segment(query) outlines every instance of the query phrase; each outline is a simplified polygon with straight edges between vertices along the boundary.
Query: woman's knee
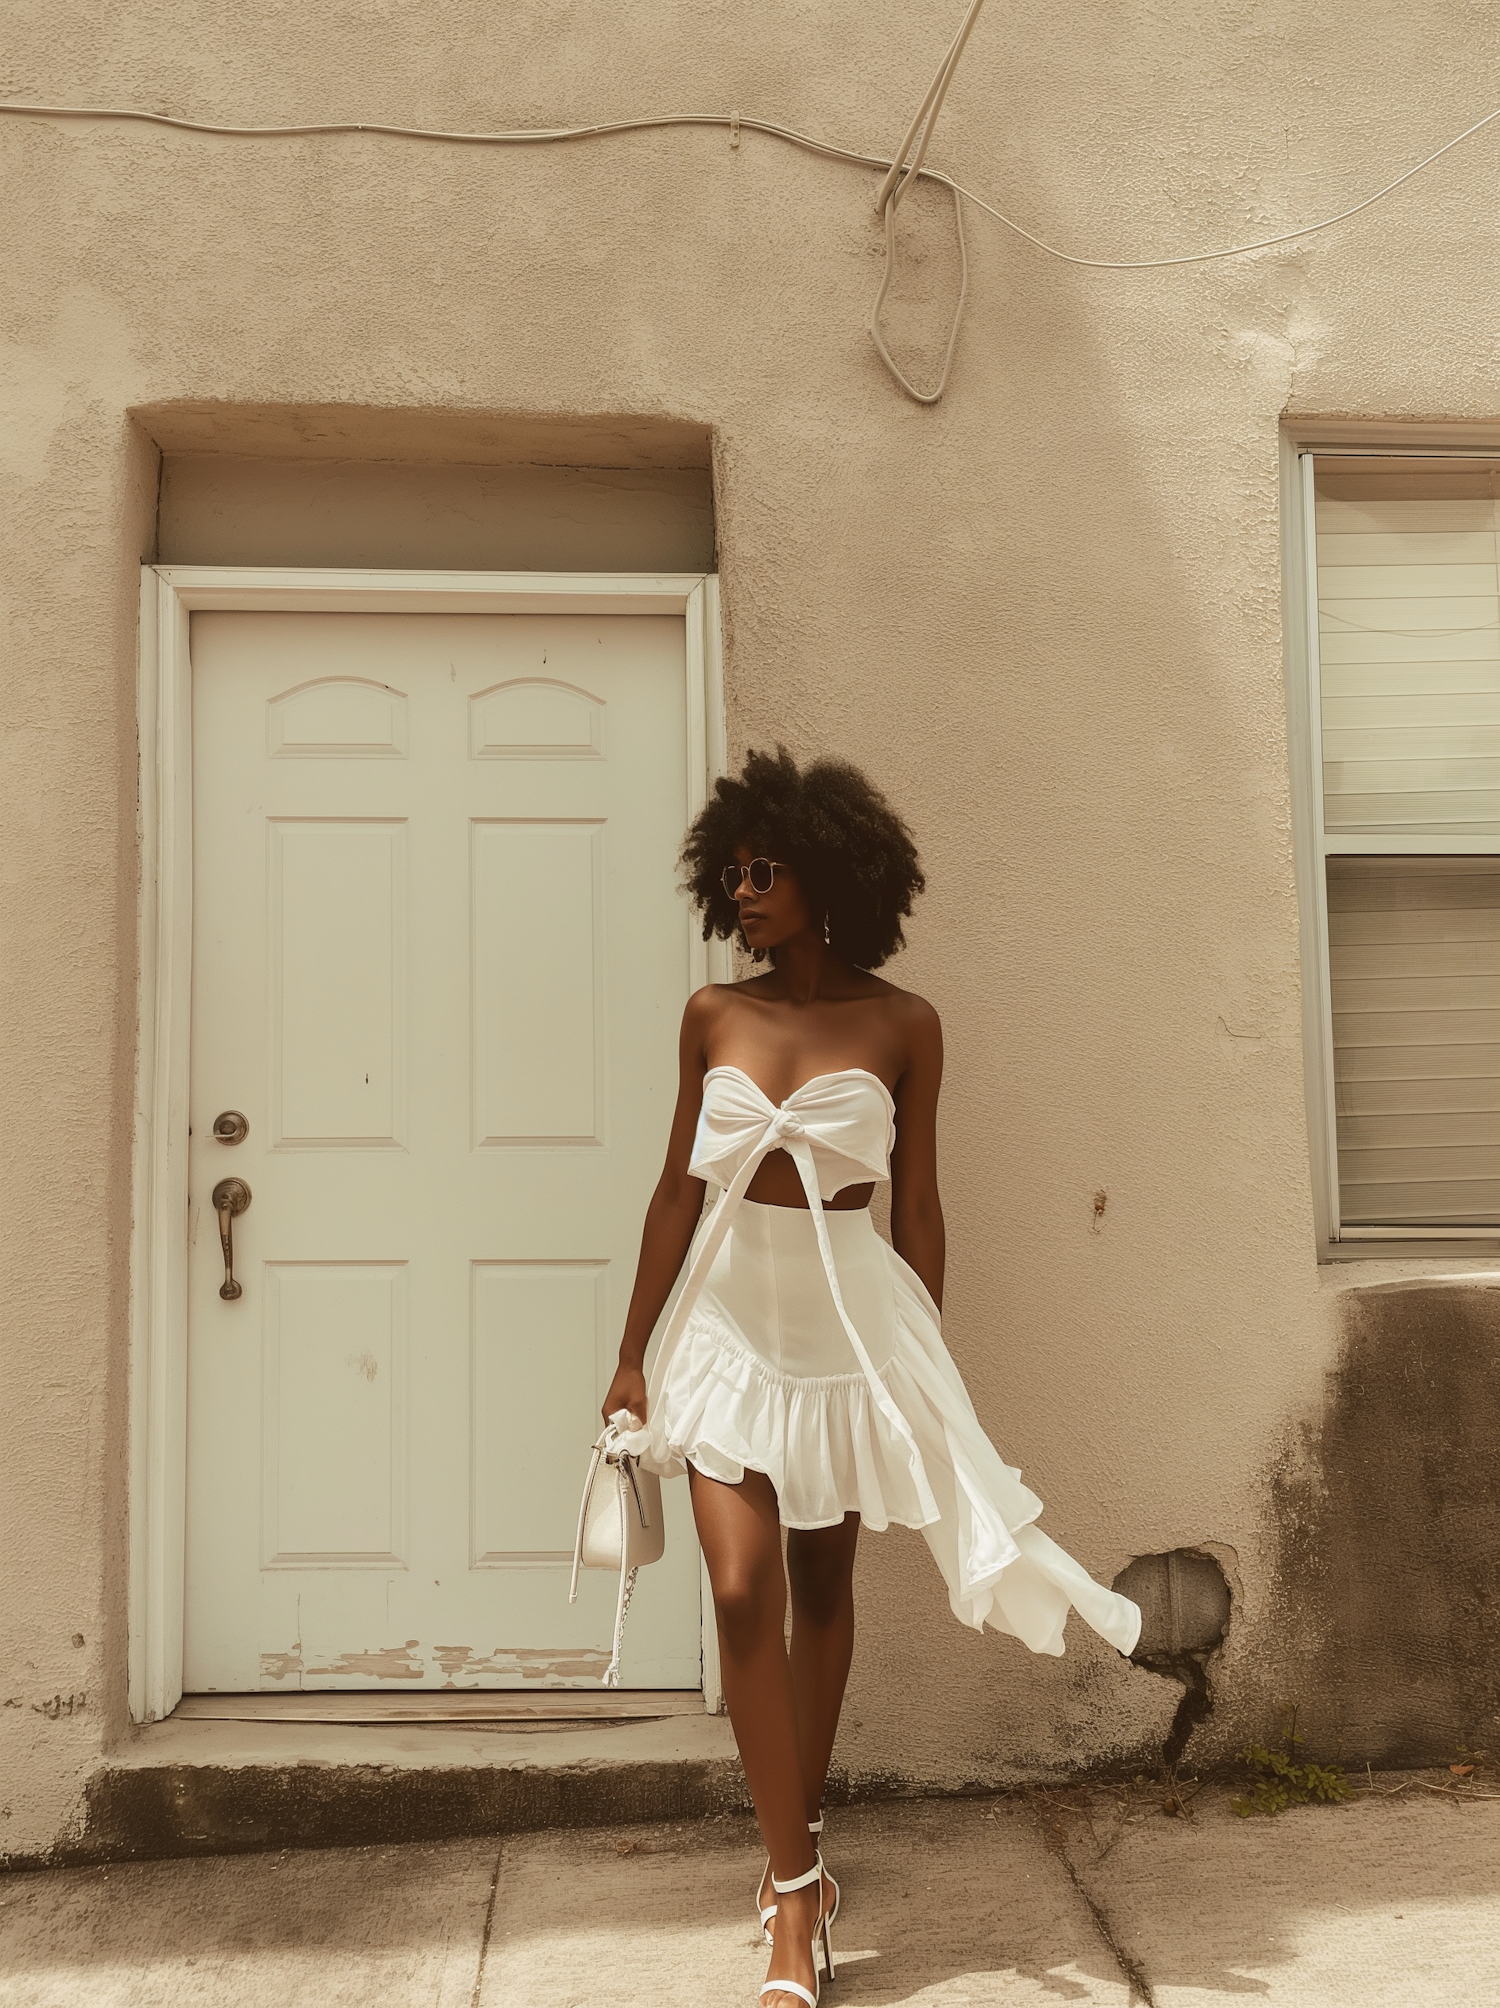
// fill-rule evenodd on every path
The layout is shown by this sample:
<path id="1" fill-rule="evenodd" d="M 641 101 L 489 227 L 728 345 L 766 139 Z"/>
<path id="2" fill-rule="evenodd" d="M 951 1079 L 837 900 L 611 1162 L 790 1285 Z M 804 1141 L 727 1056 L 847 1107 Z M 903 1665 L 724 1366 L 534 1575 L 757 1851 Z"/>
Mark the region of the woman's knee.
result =
<path id="1" fill-rule="evenodd" d="M 714 1573 L 713 1592 L 717 1622 L 727 1648 L 738 1653 L 753 1647 L 767 1631 L 780 1638 L 784 1624 L 785 1592 L 779 1570 L 774 1572 L 762 1566 L 732 1564 Z"/>

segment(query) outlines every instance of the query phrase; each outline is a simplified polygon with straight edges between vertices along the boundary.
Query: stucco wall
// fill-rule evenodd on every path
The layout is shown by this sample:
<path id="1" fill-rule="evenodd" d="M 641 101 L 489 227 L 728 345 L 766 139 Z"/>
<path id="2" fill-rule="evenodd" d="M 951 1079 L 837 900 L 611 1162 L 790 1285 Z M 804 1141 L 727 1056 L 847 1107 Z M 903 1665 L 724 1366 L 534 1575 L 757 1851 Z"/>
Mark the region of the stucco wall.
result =
<path id="1" fill-rule="evenodd" d="M 1226 264 L 1122 274 L 1063 266 L 971 214 L 970 306 L 947 399 L 923 410 L 892 389 L 862 328 L 880 268 L 873 177 L 753 136 L 686 130 L 511 154 L 360 139 L 245 143 L 137 127 L 0 121 L 0 168 L 10 226 L 0 319 L 8 656 L 2 713 L 4 1369 L 0 1406 L 0 1850 L 45 1847 L 124 1721 L 124 1414 L 134 981 L 134 566 L 152 547 L 158 445 L 264 452 L 264 408 L 385 411 L 408 459 L 464 458 L 464 430 L 535 443 L 516 455 L 630 466 L 545 445 L 582 417 L 647 454 L 655 420 L 712 437 L 732 748 L 779 738 L 863 760 L 909 813 L 932 885 L 898 976 L 939 1004 L 950 1042 L 943 1136 L 952 1261 L 947 1328 L 983 1418 L 1048 1501 L 1047 1527 L 1106 1578 L 1134 1555 L 1212 1541 L 1239 1595 L 1203 1748 L 1221 1750 L 1320 1677 L 1273 1472 L 1322 1420 L 1344 1296 L 1388 1267 L 1316 1268 L 1310 1214 L 1281 651 L 1277 425 L 1285 413 L 1486 421 L 1500 414 L 1494 138 L 1482 138 L 1356 222 L 1298 246 Z M 933 155 L 1062 245 L 1127 259 L 1236 240 L 1345 205 L 1487 108 L 1500 24 L 1477 4 L 1063 5 L 982 18 Z M 734 9 L 676 0 L 492 7 L 456 0 L 175 8 L 22 0 L 8 11 L 8 96 L 153 107 L 229 120 L 381 119 L 475 128 L 738 106 L 879 151 L 901 132 L 957 11 L 852 0 Z M 1123 1666 L 1080 1629 L 1060 1664 L 958 1630 L 916 1538 L 867 1541 L 859 1579 L 865 1625 L 839 1757 L 854 1775 L 959 1783 L 1150 1751 L 1172 1713 L 1169 1684 Z M 893 335 L 915 371 L 931 369 L 957 278 L 951 207 L 930 190 L 907 205 Z"/>

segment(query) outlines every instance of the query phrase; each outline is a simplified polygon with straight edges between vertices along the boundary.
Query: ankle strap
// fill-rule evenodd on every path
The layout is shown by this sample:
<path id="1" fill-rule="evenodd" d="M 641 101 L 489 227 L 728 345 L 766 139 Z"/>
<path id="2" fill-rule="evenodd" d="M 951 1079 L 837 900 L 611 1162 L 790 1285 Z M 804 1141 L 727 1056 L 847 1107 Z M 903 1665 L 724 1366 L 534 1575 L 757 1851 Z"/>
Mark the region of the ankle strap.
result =
<path id="1" fill-rule="evenodd" d="M 824 1825 L 824 1817 L 821 1811 L 817 1818 L 807 1823 L 809 1834 L 813 1836 L 821 1836 Z"/>
<path id="2" fill-rule="evenodd" d="M 784 1881 L 772 1876 L 772 1888 L 779 1894 L 790 1893 L 819 1881 L 823 1874 L 823 1864 L 820 1852 L 816 1857 L 814 1865 L 809 1871 L 795 1878 Z"/>

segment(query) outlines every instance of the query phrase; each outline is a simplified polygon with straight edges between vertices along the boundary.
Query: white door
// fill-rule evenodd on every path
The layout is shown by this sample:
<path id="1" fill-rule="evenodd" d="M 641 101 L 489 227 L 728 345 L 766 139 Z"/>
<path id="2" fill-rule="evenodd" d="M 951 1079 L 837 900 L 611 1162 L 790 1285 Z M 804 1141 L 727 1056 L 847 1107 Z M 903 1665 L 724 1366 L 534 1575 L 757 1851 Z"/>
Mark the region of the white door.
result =
<path id="1" fill-rule="evenodd" d="M 595 1684 L 608 1659 L 615 1583 L 593 1571 L 570 1609 L 567 1574 L 578 1495 L 629 1296 L 644 1207 L 660 1162 L 674 1097 L 676 1027 L 689 982 L 692 934 L 674 868 L 687 810 L 685 626 L 679 617 L 198 612 L 193 617 L 194 873 L 185 1676 L 186 1690 Z M 696 1687 L 702 1682 L 698 1562 L 684 1487 L 667 1487 L 668 1555 L 640 1579 L 623 1663 L 627 1686 Z M 213 1191 L 226 1178 L 249 1187 L 249 1207 L 231 1222 L 237 1298 L 228 1299 Z M 215 1119 L 238 1112 L 249 1124 L 238 1144 L 216 1139 Z"/>

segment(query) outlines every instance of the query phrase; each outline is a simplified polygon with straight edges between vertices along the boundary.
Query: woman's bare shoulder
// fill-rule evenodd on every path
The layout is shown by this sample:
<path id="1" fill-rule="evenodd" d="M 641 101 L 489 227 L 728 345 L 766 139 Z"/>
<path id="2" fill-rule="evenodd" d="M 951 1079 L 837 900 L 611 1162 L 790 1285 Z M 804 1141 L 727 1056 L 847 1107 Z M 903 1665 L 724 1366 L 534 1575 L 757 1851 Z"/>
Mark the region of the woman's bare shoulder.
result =
<path id="1" fill-rule="evenodd" d="M 747 996 L 755 996 L 758 984 L 765 980 L 753 978 L 743 982 L 706 984 L 689 996 L 683 1014 L 683 1032 L 699 1032 L 705 1034 L 718 1027 L 731 1015 Z"/>
<path id="2" fill-rule="evenodd" d="M 886 983 L 881 1001 L 884 1012 L 905 1053 L 905 1066 L 916 1064 L 941 1070 L 943 1047 L 942 1025 L 938 1012 L 929 1001 L 917 994 Z"/>
<path id="3" fill-rule="evenodd" d="M 879 985 L 878 998 L 893 1019 L 914 1034 L 922 1031 L 941 1032 L 941 1022 L 938 1012 L 930 1002 L 916 993 L 902 989 L 882 978 L 871 976 L 869 981 Z"/>

